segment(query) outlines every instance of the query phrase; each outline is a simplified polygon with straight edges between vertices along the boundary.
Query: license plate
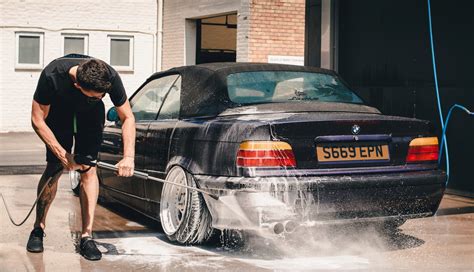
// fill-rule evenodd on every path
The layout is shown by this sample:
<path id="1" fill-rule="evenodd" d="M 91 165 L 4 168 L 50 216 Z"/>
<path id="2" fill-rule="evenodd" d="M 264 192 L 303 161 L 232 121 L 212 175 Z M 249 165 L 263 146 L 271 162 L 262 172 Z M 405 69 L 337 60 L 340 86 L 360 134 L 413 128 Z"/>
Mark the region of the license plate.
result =
<path id="1" fill-rule="evenodd" d="M 318 161 L 323 163 L 328 162 L 358 162 L 356 161 L 368 162 L 389 161 L 389 149 L 387 144 L 368 144 L 359 143 L 355 144 L 330 144 L 317 146 L 316 150 Z"/>

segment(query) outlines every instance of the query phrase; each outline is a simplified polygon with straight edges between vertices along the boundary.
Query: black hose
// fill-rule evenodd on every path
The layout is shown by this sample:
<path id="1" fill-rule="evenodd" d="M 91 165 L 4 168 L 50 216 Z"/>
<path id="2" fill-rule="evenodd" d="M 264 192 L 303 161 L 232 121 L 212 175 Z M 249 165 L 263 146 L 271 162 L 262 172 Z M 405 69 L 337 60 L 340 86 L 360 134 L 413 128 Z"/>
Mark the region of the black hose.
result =
<path id="1" fill-rule="evenodd" d="M 23 225 L 30 216 L 38 201 L 46 187 L 47 186 L 48 186 L 52 179 L 63 170 L 63 167 L 61 166 L 49 177 L 47 181 L 42 188 L 35 201 L 33 205 L 28 213 L 24 219 L 24 220 L 19 223 L 16 223 L 13 219 L 9 210 L 8 206 L 2 193 L 0 193 L 0 195 L 2 199 L 8 215 L 10 220 L 14 226 L 19 226 Z"/>

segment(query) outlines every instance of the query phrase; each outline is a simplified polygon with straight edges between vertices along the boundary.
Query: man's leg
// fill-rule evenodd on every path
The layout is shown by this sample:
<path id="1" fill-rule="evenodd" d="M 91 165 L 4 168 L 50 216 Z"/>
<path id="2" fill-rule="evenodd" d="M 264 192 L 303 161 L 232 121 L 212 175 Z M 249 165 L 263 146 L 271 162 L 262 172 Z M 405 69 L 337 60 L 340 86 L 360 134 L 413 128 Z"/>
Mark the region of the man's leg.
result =
<path id="1" fill-rule="evenodd" d="M 99 190 L 99 184 L 96 167 L 92 167 L 89 171 L 81 174 L 81 181 L 80 194 L 82 221 L 82 232 L 80 246 L 80 252 L 87 260 L 100 260 L 102 255 L 92 238 L 92 230 L 95 210 L 97 202 Z M 102 101 L 88 112 L 77 112 L 77 133 L 75 137 L 76 141 L 75 150 L 75 154 L 86 156 L 96 159 L 100 148 L 104 123 L 105 111 Z"/>
<path id="2" fill-rule="evenodd" d="M 34 228 L 30 235 L 27 246 L 27 250 L 31 252 L 43 252 L 43 240 L 46 216 L 56 194 L 58 181 L 61 175 L 62 171 L 61 171 L 55 175 L 46 187 L 38 201 L 36 209 L 36 219 L 34 224 Z M 69 106 L 58 103 L 52 103 L 46 121 L 47 125 L 52 131 L 60 145 L 70 154 L 73 143 L 73 113 Z M 39 182 L 37 193 L 38 194 L 51 176 L 62 166 L 59 159 L 55 156 L 53 152 L 46 147 L 46 156 L 47 166 Z"/>
<path id="3" fill-rule="evenodd" d="M 80 197 L 82 220 L 82 232 L 81 237 L 92 236 L 92 230 L 95 211 L 96 206 L 98 198 L 99 188 L 99 183 L 96 170 L 96 167 L 92 167 L 89 171 L 81 174 Z"/>
<path id="4" fill-rule="evenodd" d="M 63 167 L 60 163 L 52 163 L 48 162 L 45 170 L 39 182 L 37 190 L 37 197 L 39 194 L 45 185 L 46 186 L 38 200 L 36 208 L 36 219 L 34 224 L 34 228 L 30 235 L 27 245 L 27 251 L 32 252 L 38 253 L 43 251 L 43 240 L 46 218 L 49 209 L 55 197 L 57 190 L 58 181 L 63 171 L 56 172 Z M 46 184 L 51 177 L 50 183 Z"/>
<path id="5" fill-rule="evenodd" d="M 62 170 L 54 176 L 44 190 L 37 203 L 36 210 L 36 219 L 34 225 L 35 228 L 40 227 L 44 230 L 45 228 L 45 222 L 48 211 L 56 195 L 57 191 L 58 181 L 62 173 Z M 41 191 L 41 190 L 45 185 L 48 180 L 58 169 L 63 167 L 60 163 L 47 163 L 46 168 L 39 182 L 37 190 L 37 196 Z"/>
<path id="6" fill-rule="evenodd" d="M 101 260 L 102 254 L 98 249 L 95 242 L 92 238 L 92 230 L 95 211 L 96 206 L 98 197 L 99 188 L 99 184 L 97 175 L 96 171 L 96 167 L 93 167 L 86 172 L 81 174 L 80 198 L 82 219 L 82 231 L 80 243 L 80 252 L 86 259 L 91 260 Z"/>

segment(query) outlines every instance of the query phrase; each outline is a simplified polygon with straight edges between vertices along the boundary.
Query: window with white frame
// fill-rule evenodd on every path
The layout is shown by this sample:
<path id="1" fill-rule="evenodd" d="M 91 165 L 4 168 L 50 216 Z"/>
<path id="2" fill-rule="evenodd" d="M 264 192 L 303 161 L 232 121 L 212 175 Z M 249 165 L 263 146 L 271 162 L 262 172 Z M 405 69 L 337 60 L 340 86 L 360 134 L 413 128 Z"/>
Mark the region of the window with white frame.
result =
<path id="1" fill-rule="evenodd" d="M 43 69 L 43 51 L 44 33 L 22 32 L 16 32 L 16 55 L 15 68 L 26 69 Z"/>
<path id="2" fill-rule="evenodd" d="M 88 53 L 88 35 L 82 34 L 63 34 L 63 53 L 64 55 L 71 54 L 82 54 L 87 55 Z"/>
<path id="3" fill-rule="evenodd" d="M 109 36 L 110 60 L 110 65 L 111 65 L 118 70 L 123 71 L 133 71 L 133 37 L 129 36 Z"/>

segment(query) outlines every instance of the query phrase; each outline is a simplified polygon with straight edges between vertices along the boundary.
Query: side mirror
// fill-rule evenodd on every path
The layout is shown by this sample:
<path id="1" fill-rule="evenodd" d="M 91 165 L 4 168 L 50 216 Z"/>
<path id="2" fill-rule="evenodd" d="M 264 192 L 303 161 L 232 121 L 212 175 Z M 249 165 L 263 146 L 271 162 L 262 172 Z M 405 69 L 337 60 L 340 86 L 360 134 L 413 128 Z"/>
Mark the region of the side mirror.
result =
<path id="1" fill-rule="evenodd" d="M 117 111 L 115 107 L 113 107 L 109 109 L 107 113 L 107 120 L 110 121 L 115 122 L 119 121 L 119 119 Z"/>

